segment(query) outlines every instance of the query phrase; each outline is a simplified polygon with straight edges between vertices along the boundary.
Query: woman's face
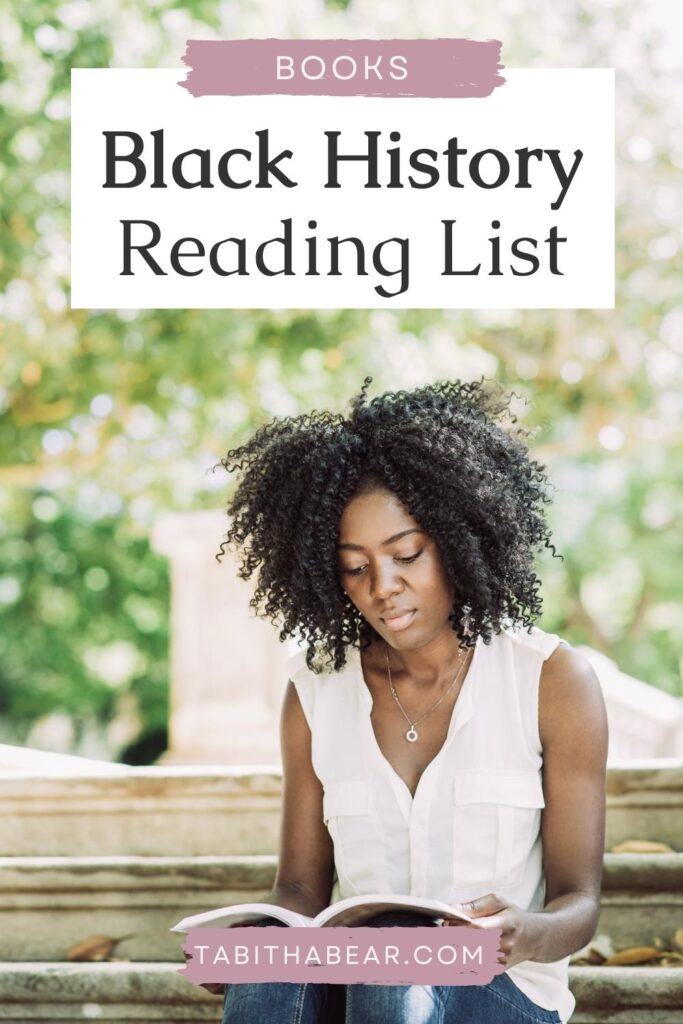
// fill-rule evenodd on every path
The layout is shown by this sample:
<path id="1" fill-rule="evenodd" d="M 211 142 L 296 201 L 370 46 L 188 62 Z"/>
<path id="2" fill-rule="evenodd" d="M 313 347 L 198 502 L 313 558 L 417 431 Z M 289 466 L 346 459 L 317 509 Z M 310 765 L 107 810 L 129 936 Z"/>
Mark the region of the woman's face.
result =
<path id="1" fill-rule="evenodd" d="M 355 606 L 380 636 L 393 648 L 405 650 L 421 648 L 446 630 L 453 631 L 448 619 L 453 609 L 453 590 L 447 578 L 436 544 L 392 493 L 382 489 L 353 497 L 341 516 L 338 546 L 338 565 L 341 584 Z"/>

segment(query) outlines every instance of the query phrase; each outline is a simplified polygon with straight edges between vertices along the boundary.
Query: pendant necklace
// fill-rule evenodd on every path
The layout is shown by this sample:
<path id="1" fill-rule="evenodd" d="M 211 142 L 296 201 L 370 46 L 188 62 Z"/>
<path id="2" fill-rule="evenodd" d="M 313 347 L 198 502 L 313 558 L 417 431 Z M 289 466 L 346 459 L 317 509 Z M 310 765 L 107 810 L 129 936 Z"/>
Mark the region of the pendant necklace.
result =
<path id="1" fill-rule="evenodd" d="M 385 644 L 385 650 L 387 670 L 390 690 L 393 698 L 410 727 L 405 734 L 405 739 L 412 743 L 417 741 L 419 737 L 416 726 L 422 722 L 434 712 L 454 687 L 459 680 L 462 672 L 467 660 L 467 655 L 462 659 L 455 676 L 452 682 L 447 689 L 430 709 L 424 714 L 413 722 L 406 713 L 399 699 L 396 691 L 393 685 L 389 662 L 388 645 Z"/>

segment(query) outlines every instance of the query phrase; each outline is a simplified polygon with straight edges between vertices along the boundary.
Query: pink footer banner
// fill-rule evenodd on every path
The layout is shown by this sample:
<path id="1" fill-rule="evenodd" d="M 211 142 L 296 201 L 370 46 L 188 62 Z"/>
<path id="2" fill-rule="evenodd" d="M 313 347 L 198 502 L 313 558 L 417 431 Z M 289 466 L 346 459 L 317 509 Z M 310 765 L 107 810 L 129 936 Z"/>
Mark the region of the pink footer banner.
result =
<path id="1" fill-rule="evenodd" d="M 180 970 L 192 983 L 317 982 L 338 984 L 449 985 L 485 985 L 505 969 L 499 958 L 500 929 L 480 930 L 469 927 L 427 927 L 352 928 L 265 927 L 199 928 L 190 930 L 183 948 L 190 961 Z"/>
<path id="2" fill-rule="evenodd" d="M 499 74 L 501 45 L 498 40 L 441 39 L 381 40 L 357 39 L 298 40 L 262 39 L 230 40 L 189 40 L 183 62 L 191 68 L 186 79 L 179 83 L 195 97 L 213 95 L 263 95 L 267 94 L 453 98 L 462 97 L 487 97 L 506 80 Z"/>

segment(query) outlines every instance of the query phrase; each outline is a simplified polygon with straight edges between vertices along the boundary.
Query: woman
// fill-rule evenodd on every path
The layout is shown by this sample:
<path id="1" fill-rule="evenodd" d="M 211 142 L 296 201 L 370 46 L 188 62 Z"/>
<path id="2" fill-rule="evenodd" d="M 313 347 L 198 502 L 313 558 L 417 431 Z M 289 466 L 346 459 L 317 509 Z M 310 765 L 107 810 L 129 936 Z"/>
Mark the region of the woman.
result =
<path id="1" fill-rule="evenodd" d="M 569 954 L 588 943 L 597 922 L 604 837 L 605 713 L 598 682 L 585 661 L 557 638 L 531 626 L 542 608 L 533 556 L 543 546 L 554 552 L 543 514 L 548 484 L 543 468 L 531 459 L 505 399 L 483 383 L 442 383 L 367 400 L 368 379 L 346 418 L 325 412 L 272 422 L 224 460 L 225 469 L 242 474 L 228 510 L 232 519 L 224 544 L 242 549 L 241 577 L 256 577 L 255 608 L 281 626 L 280 639 L 303 638 L 309 645 L 294 664 L 282 712 L 283 814 L 278 874 L 269 900 L 313 916 L 331 901 L 360 893 L 392 892 L 437 898 L 465 909 L 483 928 L 500 928 L 505 971 L 486 986 L 348 986 L 345 993 L 347 1024 L 567 1021 L 575 1003 L 566 983 Z M 273 984 L 227 986 L 223 1024 L 267 1020 L 311 1022 L 332 1019 L 330 986 Z M 421 917 L 385 915 L 370 924 L 425 924 Z"/>

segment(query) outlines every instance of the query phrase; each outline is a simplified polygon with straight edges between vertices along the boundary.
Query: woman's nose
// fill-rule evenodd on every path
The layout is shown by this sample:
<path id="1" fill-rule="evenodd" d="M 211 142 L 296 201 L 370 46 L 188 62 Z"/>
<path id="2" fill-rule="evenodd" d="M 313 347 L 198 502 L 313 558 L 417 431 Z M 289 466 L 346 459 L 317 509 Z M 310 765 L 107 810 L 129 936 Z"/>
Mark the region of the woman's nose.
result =
<path id="1" fill-rule="evenodd" d="M 373 575 L 371 581 L 371 594 L 375 599 L 386 600 L 394 594 L 400 592 L 402 584 L 398 573 L 395 566 L 390 566 L 378 568 Z"/>

